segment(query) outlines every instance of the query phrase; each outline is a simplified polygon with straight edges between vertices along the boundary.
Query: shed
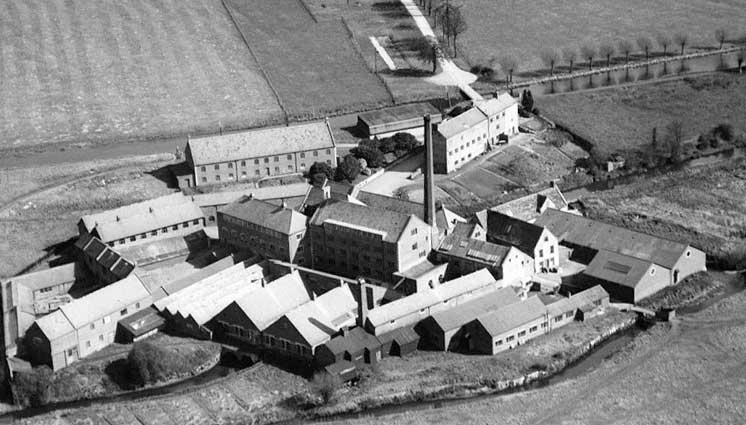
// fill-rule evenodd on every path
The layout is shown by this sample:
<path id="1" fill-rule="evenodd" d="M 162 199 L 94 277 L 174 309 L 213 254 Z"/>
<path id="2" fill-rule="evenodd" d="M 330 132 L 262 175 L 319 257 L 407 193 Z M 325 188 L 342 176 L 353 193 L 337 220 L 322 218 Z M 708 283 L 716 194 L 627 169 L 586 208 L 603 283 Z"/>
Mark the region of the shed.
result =
<path id="1" fill-rule="evenodd" d="M 315 357 L 318 364 L 327 365 L 342 360 L 350 361 L 359 366 L 361 364 L 373 364 L 378 362 L 382 356 L 381 342 L 373 335 L 367 332 L 362 327 L 357 327 L 349 331 L 343 330 L 341 335 L 333 338 L 325 344 L 318 348 Z"/>
<path id="2" fill-rule="evenodd" d="M 121 319 L 118 323 L 116 334 L 116 341 L 124 343 L 132 343 L 146 338 L 158 332 L 165 324 L 165 319 L 159 315 L 157 309 L 151 306 L 138 312 Z"/>
<path id="3" fill-rule="evenodd" d="M 358 115 L 358 128 L 368 137 L 384 137 L 399 132 L 415 129 L 421 134 L 424 126 L 423 116 L 429 114 L 434 117 L 433 123 L 440 122 L 442 116 L 435 107 L 428 103 L 415 103 L 366 112 Z"/>
<path id="4" fill-rule="evenodd" d="M 402 357 L 416 351 L 421 337 L 416 333 L 412 327 L 401 327 L 378 336 L 378 340 L 381 342 L 382 354 L 390 356 L 397 356 Z"/>

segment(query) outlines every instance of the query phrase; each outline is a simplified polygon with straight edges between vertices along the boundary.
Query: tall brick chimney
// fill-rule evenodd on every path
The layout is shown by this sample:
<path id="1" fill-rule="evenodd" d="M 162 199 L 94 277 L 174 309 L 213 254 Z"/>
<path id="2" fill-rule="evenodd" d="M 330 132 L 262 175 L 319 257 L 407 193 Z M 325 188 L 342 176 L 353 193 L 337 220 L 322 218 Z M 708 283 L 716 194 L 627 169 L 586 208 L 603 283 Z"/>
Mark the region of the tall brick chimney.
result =
<path id="1" fill-rule="evenodd" d="M 433 188 L 434 183 L 433 178 L 434 170 L 432 132 L 431 116 L 429 114 L 424 116 L 425 161 L 424 180 L 424 215 L 426 223 L 434 227 L 436 225 L 435 220 L 435 216 L 436 212 L 435 207 L 435 202 L 433 193 L 434 189 Z"/>

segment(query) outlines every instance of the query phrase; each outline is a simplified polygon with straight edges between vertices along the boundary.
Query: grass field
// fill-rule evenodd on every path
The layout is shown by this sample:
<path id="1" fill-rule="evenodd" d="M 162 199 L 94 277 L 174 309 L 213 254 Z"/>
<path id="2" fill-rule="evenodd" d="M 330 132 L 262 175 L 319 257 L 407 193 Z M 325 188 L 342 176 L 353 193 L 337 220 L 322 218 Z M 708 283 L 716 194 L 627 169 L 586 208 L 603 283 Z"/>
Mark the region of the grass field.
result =
<path id="1" fill-rule="evenodd" d="M 318 117 L 334 113 L 349 112 L 391 104 L 393 100 L 387 91 L 385 85 L 367 67 L 360 54 L 356 50 L 340 19 L 316 22 L 300 0 L 278 0 L 270 2 L 259 0 L 225 0 L 239 27 L 279 96 L 281 103 L 291 119 Z"/>
<path id="2" fill-rule="evenodd" d="M 746 197 L 746 160 L 740 158 L 712 166 L 705 166 L 670 172 L 660 176 L 642 176 L 627 184 L 619 185 L 612 189 L 593 193 L 585 202 L 590 217 L 687 243 L 704 250 L 709 255 L 716 258 L 735 252 L 746 252 L 744 241 L 746 234 L 746 209 L 743 204 Z"/>
<path id="3" fill-rule="evenodd" d="M 599 0 L 595 1 L 577 0 L 558 1 L 550 0 L 517 1 L 513 0 L 472 0 L 464 3 L 462 10 L 468 24 L 468 29 L 458 40 L 461 51 L 471 64 L 487 64 L 490 58 L 511 55 L 519 60 L 518 77 L 523 72 L 546 68 L 539 58 L 541 51 L 548 48 L 558 49 L 569 48 L 579 49 L 586 44 L 598 47 L 601 42 L 610 40 L 615 46 L 618 39 L 625 39 L 634 43 L 639 36 L 648 36 L 655 41 L 655 34 L 659 32 L 672 36 L 679 31 L 688 34 L 691 48 L 709 48 L 718 47 L 712 32 L 719 27 L 729 28 L 739 37 L 745 29 L 739 23 L 746 19 L 746 11 L 741 0 L 660 0 L 652 3 L 642 0 Z"/>
<path id="4" fill-rule="evenodd" d="M 246 48 L 219 0 L 160 0 L 156 2 L 143 0 L 9 0 L 4 4 L 0 22 L 0 148 L 53 143 L 98 142 L 210 131 L 215 133 L 221 122 L 224 128 L 236 128 L 281 121 L 283 117 L 277 101 Z"/>
<path id="5" fill-rule="evenodd" d="M 537 98 L 536 104 L 543 114 L 590 142 L 604 155 L 620 151 L 639 150 L 641 146 L 650 144 L 653 128 L 657 128 L 659 137 L 665 137 L 665 127 L 674 120 L 679 120 L 683 123 L 684 139 L 693 138 L 721 123 L 729 123 L 741 131 L 746 131 L 746 79 L 746 75 L 717 74 L 712 76 L 693 77 L 680 80 L 633 86 L 619 87 L 582 93 L 573 93 Z"/>

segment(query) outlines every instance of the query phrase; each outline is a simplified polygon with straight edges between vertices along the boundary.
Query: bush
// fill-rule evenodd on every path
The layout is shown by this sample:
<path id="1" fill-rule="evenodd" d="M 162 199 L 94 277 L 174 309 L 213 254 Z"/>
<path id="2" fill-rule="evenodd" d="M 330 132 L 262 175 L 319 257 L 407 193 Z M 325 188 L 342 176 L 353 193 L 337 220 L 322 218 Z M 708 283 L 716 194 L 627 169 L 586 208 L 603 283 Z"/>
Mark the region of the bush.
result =
<path id="1" fill-rule="evenodd" d="M 715 137 L 723 140 L 724 141 L 729 142 L 733 141 L 735 134 L 733 127 L 731 125 L 723 123 L 724 124 L 720 124 L 713 129 L 712 132 Z"/>
<path id="2" fill-rule="evenodd" d="M 315 179 L 316 174 L 321 174 L 327 178 L 327 179 L 332 180 L 334 176 L 334 170 L 330 165 L 325 162 L 314 162 L 311 166 L 309 170 L 309 175 Z"/>
<path id="3" fill-rule="evenodd" d="M 359 162 L 353 155 L 349 154 L 343 158 L 341 163 L 337 167 L 335 176 L 337 181 L 341 181 L 346 180 L 352 182 L 359 174 L 361 170 Z"/>
<path id="4" fill-rule="evenodd" d="M 350 152 L 352 154 L 357 158 L 362 159 L 366 161 L 368 167 L 377 168 L 383 166 L 384 160 L 384 154 L 380 150 L 372 148 L 368 146 L 361 145 L 356 148 L 351 149 Z"/>
<path id="5" fill-rule="evenodd" d="M 559 148 L 572 141 L 572 136 L 568 133 L 564 131 L 556 129 L 549 129 L 544 131 L 543 131 L 540 137 L 548 143 L 558 148 Z"/>
<path id="6" fill-rule="evenodd" d="M 395 144 L 395 150 L 399 150 L 409 152 L 413 150 L 417 147 L 418 143 L 417 139 L 412 135 L 408 133 L 395 133 L 391 138 Z"/>
<path id="7" fill-rule="evenodd" d="M 17 403 L 24 407 L 33 406 L 41 406 L 49 402 L 50 396 L 50 390 L 53 380 L 53 371 L 47 366 L 42 366 L 36 368 L 29 372 L 20 372 L 15 374 L 13 381 L 13 389 L 15 397 Z"/>
<path id="8" fill-rule="evenodd" d="M 341 386 L 341 381 L 339 377 L 325 372 L 315 373 L 311 385 L 315 393 L 319 395 L 322 399 L 324 404 L 328 404 L 334 397 L 334 396 Z"/>
<path id="9" fill-rule="evenodd" d="M 395 140 L 391 137 L 388 138 L 380 139 L 378 149 L 385 154 L 388 153 L 394 152 L 396 148 L 396 140 Z"/>

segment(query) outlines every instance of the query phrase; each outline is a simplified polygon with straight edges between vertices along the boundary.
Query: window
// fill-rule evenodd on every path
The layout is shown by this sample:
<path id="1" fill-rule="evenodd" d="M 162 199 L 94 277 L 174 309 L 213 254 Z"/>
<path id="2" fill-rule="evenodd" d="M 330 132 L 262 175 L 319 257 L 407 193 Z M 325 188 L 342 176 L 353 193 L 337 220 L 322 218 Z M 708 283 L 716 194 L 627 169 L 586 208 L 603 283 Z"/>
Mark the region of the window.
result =
<path id="1" fill-rule="evenodd" d="M 552 246 L 554 245 L 550 246 L 550 254 L 553 254 L 554 252 L 554 246 Z"/>
<path id="2" fill-rule="evenodd" d="M 568 312 L 565 314 L 565 318 L 568 319 L 572 318 L 573 316 L 573 312 Z"/>
<path id="3" fill-rule="evenodd" d="M 91 330 L 95 329 L 95 324 L 93 323 L 90 324 L 90 328 Z"/>
<path id="4" fill-rule="evenodd" d="M 173 230 L 178 230 L 178 224 L 173 226 L 172 227 Z"/>
<path id="5" fill-rule="evenodd" d="M 258 165 L 259 163 L 259 159 L 255 159 L 254 162 L 255 165 Z"/>
<path id="6" fill-rule="evenodd" d="M 215 170 L 219 170 L 219 164 L 215 164 L 214 167 Z"/>
<path id="7" fill-rule="evenodd" d="M 280 172 L 280 167 L 274 167 L 275 172 L 278 173 Z"/>
<path id="8" fill-rule="evenodd" d="M 233 163 L 228 163 L 228 168 L 231 169 L 233 168 Z"/>
<path id="9" fill-rule="evenodd" d="M 686 257 L 690 257 L 691 255 L 691 251 L 687 251 L 686 253 Z"/>
<path id="10" fill-rule="evenodd" d="M 140 239 L 144 239 L 148 236 L 144 233 L 140 235 Z"/>
<path id="11" fill-rule="evenodd" d="M 86 341 L 86 347 L 89 348 L 91 347 L 91 341 L 89 340 L 90 341 Z"/>
<path id="12" fill-rule="evenodd" d="M 305 153 L 303 152 L 300 153 L 300 158 L 305 158 Z"/>
<path id="13" fill-rule="evenodd" d="M 233 173 L 229 173 L 228 178 L 230 179 L 228 180 L 232 180 L 234 179 L 234 175 Z"/>
<path id="14" fill-rule="evenodd" d="M 520 337 L 524 337 L 526 335 L 526 331 L 524 329 L 522 332 L 521 330 L 518 334 L 519 339 Z"/>
<path id="15" fill-rule="evenodd" d="M 304 169 L 305 169 L 306 165 L 305 163 L 301 163 L 301 167 L 299 168 Z"/>
<path id="16" fill-rule="evenodd" d="M 293 155 L 289 154 L 287 156 L 286 154 L 286 159 L 288 160 L 292 160 L 292 156 Z"/>
<path id="17" fill-rule="evenodd" d="M 537 331 L 538 330 L 538 326 L 533 326 L 529 329 L 529 333 L 533 333 Z"/>
<path id="18" fill-rule="evenodd" d="M 125 243 L 125 240 L 124 239 L 120 239 L 119 242 L 120 246 L 121 245 Z"/>
<path id="19" fill-rule="evenodd" d="M 515 338 L 515 336 L 513 335 L 506 337 L 506 342 L 510 342 L 514 340 Z"/>
<path id="20" fill-rule="evenodd" d="M 313 156 L 316 157 L 318 156 L 318 151 L 313 151 Z"/>
<path id="21" fill-rule="evenodd" d="M 138 301 L 135 306 L 138 310 L 140 308 L 140 304 Z"/>
<path id="22" fill-rule="evenodd" d="M 102 341 L 103 343 L 104 339 L 104 335 L 102 334 L 103 335 L 99 335 L 99 341 Z"/>
<path id="23" fill-rule="evenodd" d="M 416 235 L 418 230 L 419 229 L 415 228 L 413 230 L 412 228 L 411 235 Z"/>
<path id="24" fill-rule="evenodd" d="M 418 246 L 417 242 L 416 244 L 415 242 L 412 246 L 412 250 L 417 250 Z"/>
<path id="25" fill-rule="evenodd" d="M 260 175 L 260 170 L 256 169 L 258 170 L 255 170 L 255 175 Z"/>
<path id="26" fill-rule="evenodd" d="M 503 340 L 497 340 L 495 343 L 496 346 L 501 346 L 503 344 Z"/>
<path id="27" fill-rule="evenodd" d="M 289 171 L 292 171 L 293 170 L 293 166 L 292 165 L 288 165 L 287 167 Z"/>
<path id="28" fill-rule="evenodd" d="M 548 327 L 548 322 L 546 321 L 544 322 L 542 322 L 541 326 L 543 329 Z"/>
<path id="29" fill-rule="evenodd" d="M 155 230 L 151 232 L 152 237 L 153 236 L 157 236 L 158 232 L 159 231 Z"/>
<path id="30" fill-rule="evenodd" d="M 120 310 L 120 316 L 122 316 L 126 315 L 128 311 L 127 312 L 127 308 Z"/>
<path id="31" fill-rule="evenodd" d="M 202 172 L 206 172 L 206 167 L 204 166 L 202 166 L 201 169 Z"/>
<path id="32" fill-rule="evenodd" d="M 131 236 L 130 239 L 130 241 L 134 241 L 136 240 L 136 236 Z"/>
<path id="33" fill-rule="evenodd" d="M 329 155 L 331 154 L 331 149 L 326 149 L 326 154 Z"/>
<path id="34" fill-rule="evenodd" d="M 539 252 L 539 257 L 542 258 L 543 256 L 543 249 L 540 249 Z"/>
<path id="35" fill-rule="evenodd" d="M 269 157 L 265 157 L 264 159 L 264 163 L 269 163 Z"/>
<path id="36" fill-rule="evenodd" d="M 216 175 L 215 178 L 216 181 L 220 181 L 221 179 L 219 175 Z"/>
<path id="37" fill-rule="evenodd" d="M 195 220 L 193 220 L 193 224 L 195 225 L 199 224 L 199 219 Z"/>
<path id="38" fill-rule="evenodd" d="M 545 236 L 544 239 L 545 242 L 548 242 L 548 236 Z"/>
<path id="39" fill-rule="evenodd" d="M 653 268 L 651 268 L 650 273 L 651 276 L 655 274 L 655 269 Z"/>
<path id="40" fill-rule="evenodd" d="M 244 160 L 241 161 L 241 166 L 244 167 L 246 166 L 246 161 Z"/>
<path id="41" fill-rule="evenodd" d="M 162 228 L 161 231 L 162 233 L 166 233 L 168 232 L 168 228 Z"/>
<path id="42" fill-rule="evenodd" d="M 561 321 L 563 317 L 562 315 L 558 315 L 554 317 L 554 322 L 556 323 Z"/>
<path id="43" fill-rule="evenodd" d="M 274 158 L 274 162 L 279 162 L 279 156 L 275 156 Z"/>
<path id="44" fill-rule="evenodd" d="M 331 160 L 326 160 L 327 165 L 328 164 L 331 164 Z"/>
<path id="45" fill-rule="evenodd" d="M 201 178 L 203 183 L 206 183 L 207 181 L 207 177 L 202 176 L 204 177 Z"/>
<path id="46" fill-rule="evenodd" d="M 243 171 L 241 175 L 242 180 L 243 179 L 247 178 L 247 174 L 246 171 Z"/>

